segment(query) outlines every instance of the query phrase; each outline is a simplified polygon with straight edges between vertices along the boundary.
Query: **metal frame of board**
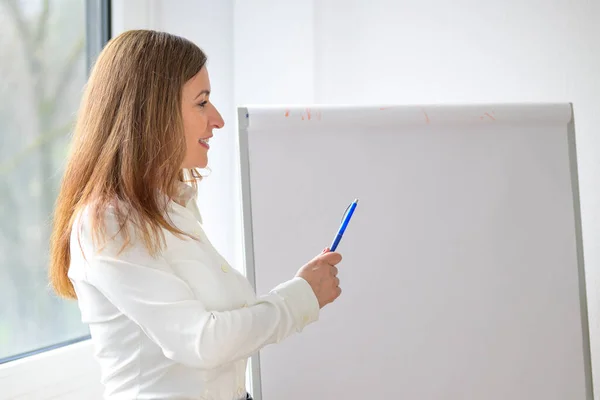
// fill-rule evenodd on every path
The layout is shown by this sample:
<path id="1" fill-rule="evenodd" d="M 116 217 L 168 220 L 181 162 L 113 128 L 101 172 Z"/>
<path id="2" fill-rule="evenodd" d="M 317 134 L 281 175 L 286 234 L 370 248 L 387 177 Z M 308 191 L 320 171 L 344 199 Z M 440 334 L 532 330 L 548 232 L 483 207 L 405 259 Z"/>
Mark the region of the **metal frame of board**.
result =
<path id="1" fill-rule="evenodd" d="M 238 108 L 238 142 L 240 158 L 240 170 L 241 184 L 242 206 L 243 246 L 244 256 L 244 272 L 252 287 L 256 289 L 254 250 L 253 233 L 251 211 L 250 165 L 249 160 L 248 125 L 248 110 L 245 108 Z M 250 390 L 254 400 L 262 400 L 262 392 L 260 368 L 260 355 L 258 351 L 256 354 L 252 355 L 250 360 L 251 374 Z"/>
<path id="2" fill-rule="evenodd" d="M 571 119 L 567 126 L 568 132 L 567 137 L 568 141 L 573 200 L 575 225 L 577 260 L 579 276 L 580 308 L 582 325 L 584 358 L 587 399 L 594 400 L 594 395 L 591 356 L 591 346 L 589 330 L 589 322 L 587 293 L 583 245 L 582 226 L 579 183 L 577 157 L 576 139 L 573 104 L 571 102 Z"/>

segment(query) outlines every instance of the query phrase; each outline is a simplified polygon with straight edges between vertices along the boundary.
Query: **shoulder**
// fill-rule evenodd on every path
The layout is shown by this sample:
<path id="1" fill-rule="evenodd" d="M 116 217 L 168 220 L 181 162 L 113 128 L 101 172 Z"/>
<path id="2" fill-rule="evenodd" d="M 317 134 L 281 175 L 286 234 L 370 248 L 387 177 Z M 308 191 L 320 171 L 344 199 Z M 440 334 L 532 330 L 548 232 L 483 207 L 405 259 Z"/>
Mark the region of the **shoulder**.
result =
<path id="1" fill-rule="evenodd" d="M 70 243 L 71 262 L 69 269 L 69 276 L 87 276 L 91 266 L 95 272 L 99 265 L 105 268 L 98 268 L 104 271 L 108 265 L 142 265 L 149 267 L 163 264 L 162 246 L 164 235 L 160 228 L 156 231 L 146 226 L 146 230 L 142 229 L 138 219 L 122 207 L 118 207 L 113 204 L 101 208 L 90 205 L 83 207 L 75 214 L 71 230 Z"/>
<path id="2" fill-rule="evenodd" d="M 101 207 L 96 205 L 90 204 L 86 205 L 75 213 L 71 231 L 71 250 L 74 245 L 79 244 L 82 252 L 94 254 L 100 253 L 117 255 L 128 247 L 136 247 L 144 244 L 138 231 L 139 224 L 133 214 L 123 206 L 115 203 Z"/>
<path id="3" fill-rule="evenodd" d="M 91 239 L 93 232 L 97 229 L 102 230 L 109 234 L 115 234 L 121 225 L 120 220 L 121 218 L 119 208 L 112 204 L 104 207 L 100 207 L 92 204 L 88 204 L 75 212 L 72 227 L 72 234 L 82 239 Z M 127 227 L 128 224 L 125 224 L 124 228 L 132 229 L 132 226 Z"/>

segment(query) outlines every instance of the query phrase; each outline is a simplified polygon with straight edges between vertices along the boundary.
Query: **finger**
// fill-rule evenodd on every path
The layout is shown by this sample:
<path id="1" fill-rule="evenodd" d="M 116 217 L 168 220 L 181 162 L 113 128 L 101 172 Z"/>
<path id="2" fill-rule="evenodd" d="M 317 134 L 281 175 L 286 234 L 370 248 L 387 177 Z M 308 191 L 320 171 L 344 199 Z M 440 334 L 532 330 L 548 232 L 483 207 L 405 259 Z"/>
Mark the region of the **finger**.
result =
<path id="1" fill-rule="evenodd" d="M 339 272 L 337 267 L 336 266 L 332 266 L 330 269 L 332 276 L 337 276 L 338 272 Z"/>
<path id="2" fill-rule="evenodd" d="M 327 247 L 326 246 L 319 254 L 314 257 L 311 261 L 315 261 L 320 260 L 323 255 L 328 253 L 331 250 Z"/>
<path id="3" fill-rule="evenodd" d="M 339 287 L 340 280 L 338 279 L 340 278 L 335 277 L 333 281 L 334 285 L 332 285 L 336 288 Z"/>
<path id="4" fill-rule="evenodd" d="M 341 262 L 342 258 L 341 254 L 337 252 L 327 252 L 327 253 L 320 255 L 319 258 L 323 261 L 331 265 L 335 265 Z"/>

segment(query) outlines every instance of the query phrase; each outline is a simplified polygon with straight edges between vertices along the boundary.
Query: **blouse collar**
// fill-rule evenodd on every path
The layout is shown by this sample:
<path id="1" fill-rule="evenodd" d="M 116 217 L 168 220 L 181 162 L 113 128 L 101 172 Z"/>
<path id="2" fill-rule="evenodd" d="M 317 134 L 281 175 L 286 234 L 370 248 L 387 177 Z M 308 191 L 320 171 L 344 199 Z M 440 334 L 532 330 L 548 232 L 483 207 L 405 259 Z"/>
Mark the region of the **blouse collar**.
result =
<path id="1" fill-rule="evenodd" d="M 179 203 L 184 205 L 185 208 L 189 201 L 196 198 L 197 190 L 191 186 L 181 181 L 177 181 L 175 185 L 175 192 L 173 200 Z"/>

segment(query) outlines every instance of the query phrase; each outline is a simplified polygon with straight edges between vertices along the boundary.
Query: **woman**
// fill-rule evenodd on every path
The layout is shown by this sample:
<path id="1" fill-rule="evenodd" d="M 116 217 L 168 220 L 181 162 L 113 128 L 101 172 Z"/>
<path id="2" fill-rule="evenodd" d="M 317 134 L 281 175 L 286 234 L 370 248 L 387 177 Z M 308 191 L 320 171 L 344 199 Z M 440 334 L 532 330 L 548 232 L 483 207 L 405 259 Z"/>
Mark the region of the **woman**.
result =
<path id="1" fill-rule="evenodd" d="M 340 254 L 326 250 L 299 269 L 296 275 L 264 296 L 256 297 L 249 282 L 221 257 L 204 234 L 195 200 L 196 182 L 200 177 L 195 169 L 206 167 L 213 129 L 223 128 L 223 119 L 210 101 L 210 84 L 205 54 L 191 42 L 170 34 L 144 30 L 124 32 L 108 44 L 100 55 L 92 72 L 83 97 L 68 162 L 56 206 L 51 247 L 50 279 L 56 292 L 65 298 L 77 298 L 83 321 L 89 325 L 96 356 L 100 364 L 106 399 L 198 399 L 233 400 L 250 398 L 245 389 L 245 372 L 248 357 L 266 345 L 280 341 L 318 319 L 320 309 L 341 295 L 336 265 L 342 260 Z"/>

